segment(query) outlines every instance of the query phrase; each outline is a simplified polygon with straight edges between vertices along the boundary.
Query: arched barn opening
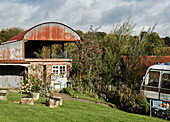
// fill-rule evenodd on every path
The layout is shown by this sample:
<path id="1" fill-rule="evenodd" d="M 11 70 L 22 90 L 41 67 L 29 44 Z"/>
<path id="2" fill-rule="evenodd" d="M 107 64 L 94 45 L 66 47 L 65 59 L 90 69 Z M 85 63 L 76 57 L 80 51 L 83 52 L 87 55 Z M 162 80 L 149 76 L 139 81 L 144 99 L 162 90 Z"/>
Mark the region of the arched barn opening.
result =
<path id="1" fill-rule="evenodd" d="M 11 74 L 9 74 L 7 69 L 4 68 L 7 64 L 8 61 L 8 67 L 14 68 L 22 67 L 18 69 L 22 69 L 23 65 L 27 65 L 25 66 L 30 74 L 36 75 L 39 79 L 44 80 L 50 84 L 50 85 L 56 89 L 60 89 L 66 87 L 69 82 L 69 76 L 72 65 L 72 59 L 68 57 L 67 52 L 64 45 L 67 43 L 75 43 L 80 41 L 81 39 L 77 32 L 68 26 L 61 23 L 55 22 L 47 22 L 35 26 L 13 37 L 6 42 L 0 44 L 0 68 L 6 73 L 6 77 L 11 77 Z M 13 87 L 17 87 L 20 85 L 15 85 L 20 83 L 23 78 L 19 78 L 13 85 Z M 10 87 L 10 85 L 6 86 L 4 84 L 1 80 L 0 87 Z M 15 77 L 19 77 L 18 73 L 12 73 L 14 78 Z M 15 82 L 11 79 L 7 78 L 9 79 L 5 81 L 10 83 Z M 3 79 L 4 79 L 4 75 L 0 75 L 0 79 Z"/>

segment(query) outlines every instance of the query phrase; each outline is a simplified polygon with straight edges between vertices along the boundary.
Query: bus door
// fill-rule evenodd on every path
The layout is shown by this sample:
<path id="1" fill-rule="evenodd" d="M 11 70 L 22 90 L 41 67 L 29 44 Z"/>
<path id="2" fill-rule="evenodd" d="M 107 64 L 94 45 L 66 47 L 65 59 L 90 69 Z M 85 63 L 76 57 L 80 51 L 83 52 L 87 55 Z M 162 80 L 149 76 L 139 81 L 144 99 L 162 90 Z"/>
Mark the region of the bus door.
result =
<path id="1" fill-rule="evenodd" d="M 160 91 L 160 100 L 170 102 L 170 71 L 164 71 L 162 74 L 161 86 Z"/>
<path id="2" fill-rule="evenodd" d="M 146 94 L 144 95 L 148 98 L 156 99 L 159 99 L 159 86 L 160 86 L 159 82 L 161 79 L 160 75 L 160 71 L 151 71 L 153 70 L 149 71 L 146 75 L 144 79 L 144 82 L 142 86 L 143 94 Z"/>

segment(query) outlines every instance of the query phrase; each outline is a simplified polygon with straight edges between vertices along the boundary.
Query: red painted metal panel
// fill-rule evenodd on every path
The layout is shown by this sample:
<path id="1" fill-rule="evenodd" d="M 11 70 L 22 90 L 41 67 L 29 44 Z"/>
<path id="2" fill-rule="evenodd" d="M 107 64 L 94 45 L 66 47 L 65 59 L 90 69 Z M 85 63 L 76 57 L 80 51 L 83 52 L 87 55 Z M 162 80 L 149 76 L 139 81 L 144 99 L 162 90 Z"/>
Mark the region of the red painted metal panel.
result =
<path id="1" fill-rule="evenodd" d="M 62 25 L 56 24 L 43 24 L 45 25 L 41 25 L 36 27 L 32 29 L 28 32 L 25 34 L 23 39 L 26 40 L 45 40 L 66 41 L 79 41 L 80 39 L 80 38 L 74 31 L 67 27 Z"/>
<path id="2" fill-rule="evenodd" d="M 0 60 L 23 60 L 23 52 L 22 54 L 23 48 L 23 44 L 22 46 L 23 41 L 15 41 L 15 42 L 3 44 L 4 45 L 0 45 Z"/>
<path id="3" fill-rule="evenodd" d="M 61 23 L 53 22 L 46 22 L 48 23 L 43 23 L 35 26 L 25 31 L 24 32 L 17 35 L 8 40 L 8 42 L 16 40 L 44 40 L 61 41 L 80 41 L 80 37 L 77 32 L 68 26 Z"/>

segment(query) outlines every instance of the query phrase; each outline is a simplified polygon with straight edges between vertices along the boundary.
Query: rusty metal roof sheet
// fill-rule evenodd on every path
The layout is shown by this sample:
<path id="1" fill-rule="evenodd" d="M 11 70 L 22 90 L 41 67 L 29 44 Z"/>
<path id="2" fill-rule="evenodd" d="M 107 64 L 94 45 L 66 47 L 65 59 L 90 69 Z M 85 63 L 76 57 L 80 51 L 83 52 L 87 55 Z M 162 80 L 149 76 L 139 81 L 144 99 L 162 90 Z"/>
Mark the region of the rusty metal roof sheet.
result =
<path id="1" fill-rule="evenodd" d="M 0 60 L 0 64 L 3 64 L 1 63 L 6 64 L 28 64 L 30 63 L 24 60 Z"/>
<path id="2" fill-rule="evenodd" d="M 43 23 L 35 26 L 17 35 L 13 37 L 6 42 L 8 42 L 19 40 L 37 40 L 54 41 L 80 41 L 80 37 L 77 32 L 68 26 L 61 23 L 55 22 L 45 22 L 47 23 Z"/>

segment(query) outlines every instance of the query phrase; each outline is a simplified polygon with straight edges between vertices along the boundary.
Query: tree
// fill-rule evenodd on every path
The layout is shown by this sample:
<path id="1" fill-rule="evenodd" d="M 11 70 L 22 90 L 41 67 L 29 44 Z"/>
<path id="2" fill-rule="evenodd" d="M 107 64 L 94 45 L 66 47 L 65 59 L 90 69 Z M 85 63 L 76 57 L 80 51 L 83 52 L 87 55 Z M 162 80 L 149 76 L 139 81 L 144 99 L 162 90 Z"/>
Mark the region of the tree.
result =
<path id="1" fill-rule="evenodd" d="M 170 46 L 170 38 L 168 36 L 162 39 L 165 41 L 165 45 Z"/>
<path id="2" fill-rule="evenodd" d="M 100 83 L 102 79 L 100 75 L 102 70 L 102 57 L 101 59 L 102 54 L 102 50 L 100 48 L 99 43 L 95 42 L 95 40 L 84 40 L 83 42 L 82 40 L 82 45 L 81 58 L 81 62 L 79 62 L 83 65 L 81 65 L 82 71 L 81 69 L 82 78 L 82 82 L 84 89 L 88 91 L 89 93 L 90 91 L 90 89 L 95 90 L 99 87 L 99 81 Z"/>
<path id="3" fill-rule="evenodd" d="M 147 49 L 147 55 L 163 55 L 163 52 L 161 52 L 161 49 L 164 47 L 165 43 L 163 39 L 159 37 L 159 36 L 156 32 L 152 32 L 154 33 L 150 33 L 148 36 L 148 39 L 146 47 Z"/>
<path id="4" fill-rule="evenodd" d="M 23 32 L 24 30 L 24 29 L 17 27 L 10 27 L 12 28 L 2 29 L 0 32 L 0 43 L 8 41 L 9 39 L 18 34 Z"/>
<path id="5" fill-rule="evenodd" d="M 142 29 L 141 33 L 137 36 L 130 36 L 134 34 L 133 28 L 134 30 L 134 25 L 130 23 L 130 19 L 129 19 L 122 24 L 117 24 L 114 29 L 112 34 L 108 34 L 108 35 L 105 41 L 105 53 L 103 63 L 104 64 L 103 71 L 103 81 L 106 85 L 111 84 L 115 86 L 119 86 L 121 87 L 123 85 L 131 88 L 139 88 L 139 87 L 141 80 L 141 72 L 146 63 L 144 58 L 147 54 L 148 53 L 148 49 L 147 47 L 150 36 L 151 34 L 152 36 L 154 27 L 147 30 L 149 31 L 145 32 L 144 34 Z"/>
<path id="6" fill-rule="evenodd" d="M 94 93 L 100 86 L 101 81 L 102 79 L 100 75 L 102 70 L 102 51 L 100 46 L 100 42 L 99 40 L 103 38 L 107 34 L 103 32 L 98 32 L 91 27 L 91 29 L 86 33 L 81 32 L 83 31 L 77 31 L 81 37 L 82 39 L 80 43 L 75 47 L 71 46 L 72 48 L 73 49 L 68 48 L 66 49 L 70 49 L 69 52 L 72 51 L 73 54 L 71 54 L 73 59 L 73 64 L 72 77 L 74 81 L 75 84 L 79 86 L 81 92 L 84 91 L 88 92 L 89 93 Z M 79 60 L 79 55 L 81 55 L 81 60 Z M 80 82 L 79 76 L 81 74 L 81 80 Z M 81 66 L 81 72 L 79 69 Z"/>
<path id="7" fill-rule="evenodd" d="M 49 46 L 43 46 L 42 49 L 38 50 L 38 51 L 37 53 L 36 51 L 32 53 L 35 55 L 37 56 L 35 57 L 42 58 L 50 58 L 50 51 L 51 51 Z"/>

